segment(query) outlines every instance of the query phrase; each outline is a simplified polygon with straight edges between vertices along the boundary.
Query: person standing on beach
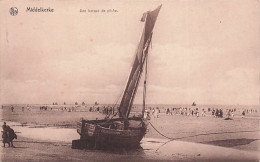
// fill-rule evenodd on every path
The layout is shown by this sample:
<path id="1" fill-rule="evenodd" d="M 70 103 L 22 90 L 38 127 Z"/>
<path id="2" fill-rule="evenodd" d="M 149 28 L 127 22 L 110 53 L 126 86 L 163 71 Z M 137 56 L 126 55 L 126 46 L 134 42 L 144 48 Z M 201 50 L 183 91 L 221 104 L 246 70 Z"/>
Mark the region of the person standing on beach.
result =
<path id="1" fill-rule="evenodd" d="M 219 117 L 222 118 L 223 118 L 223 112 L 221 108 L 219 111 Z"/>
<path id="2" fill-rule="evenodd" d="M 5 147 L 5 143 L 8 143 L 8 146 L 14 147 L 13 142 L 14 139 L 17 139 L 17 135 L 15 134 L 14 130 L 7 125 L 6 126 L 6 122 L 4 122 L 4 125 L 2 126 L 3 132 L 2 130 L 3 134 L 2 133 L 3 142 L 4 146 L 2 147 Z"/>
<path id="3" fill-rule="evenodd" d="M 219 117 L 219 111 L 217 107 L 215 114 L 215 117 Z"/>
<path id="4" fill-rule="evenodd" d="M 204 117 L 205 117 L 205 114 L 204 107 L 201 112 L 201 116 Z"/>
<path id="5" fill-rule="evenodd" d="M 14 111 L 14 107 L 12 105 L 11 107 L 11 111 L 13 112 Z"/>
<path id="6" fill-rule="evenodd" d="M 5 121 L 2 127 L 3 131 L 6 131 L 7 127 L 6 123 Z"/>
<path id="7" fill-rule="evenodd" d="M 227 113 L 227 118 L 230 118 L 231 114 L 231 111 L 229 109 Z"/>
<path id="8" fill-rule="evenodd" d="M 213 108 L 212 112 L 212 116 L 215 117 L 215 109 Z"/>
<path id="9" fill-rule="evenodd" d="M 170 111 L 168 107 L 166 110 L 166 115 L 169 115 L 170 113 Z"/>
<path id="10" fill-rule="evenodd" d="M 10 143 L 10 145 L 8 146 L 14 147 L 13 142 L 14 139 L 17 139 L 17 135 L 15 133 L 13 129 L 8 126 L 7 127 L 8 140 Z"/>
<path id="11" fill-rule="evenodd" d="M 245 115 L 245 110 L 243 110 L 242 115 L 242 119 Z"/>
<path id="12" fill-rule="evenodd" d="M 3 130 L 2 133 L 3 142 L 4 146 L 2 147 L 5 147 L 5 143 L 8 143 L 9 147 L 10 145 L 7 132 L 7 126 L 5 121 L 4 124 L 2 127 Z"/>
<path id="13" fill-rule="evenodd" d="M 234 118 L 234 112 L 231 112 L 231 117 Z"/>
<path id="14" fill-rule="evenodd" d="M 158 118 L 159 112 L 159 108 L 157 107 L 154 111 L 154 118 Z"/>
<path id="15" fill-rule="evenodd" d="M 30 108 L 28 104 L 27 106 L 27 110 L 30 111 Z"/>

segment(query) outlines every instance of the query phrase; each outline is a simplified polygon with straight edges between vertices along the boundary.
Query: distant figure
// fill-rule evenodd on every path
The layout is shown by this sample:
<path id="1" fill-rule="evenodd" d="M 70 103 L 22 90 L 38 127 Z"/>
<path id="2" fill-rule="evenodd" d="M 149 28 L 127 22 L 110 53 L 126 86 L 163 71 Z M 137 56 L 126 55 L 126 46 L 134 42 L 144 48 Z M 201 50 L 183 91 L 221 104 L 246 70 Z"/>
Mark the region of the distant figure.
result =
<path id="1" fill-rule="evenodd" d="M 216 117 L 215 116 L 215 109 L 213 109 L 212 112 L 212 116 Z"/>
<path id="2" fill-rule="evenodd" d="M 242 113 L 242 119 L 245 115 L 245 109 Z"/>
<path id="3" fill-rule="evenodd" d="M 167 108 L 166 113 L 168 116 L 170 113 L 170 112 L 169 108 Z"/>
<path id="4" fill-rule="evenodd" d="M 112 107 L 109 107 L 109 114 L 113 113 L 112 112 Z M 99 108 L 99 107 L 98 106 L 98 108 Z"/>
<path id="5" fill-rule="evenodd" d="M 206 114 L 204 108 L 202 110 L 202 117 L 203 117 L 207 116 L 204 114 Z"/>
<path id="6" fill-rule="evenodd" d="M 152 114 L 153 116 L 155 112 L 155 108 L 152 108 Z"/>
<path id="7" fill-rule="evenodd" d="M 231 111 L 229 109 L 227 113 L 227 118 L 230 118 L 231 114 Z"/>
<path id="8" fill-rule="evenodd" d="M 13 112 L 14 111 L 14 107 L 12 105 L 11 107 L 11 111 Z"/>
<path id="9" fill-rule="evenodd" d="M 24 112 L 24 107 L 22 107 L 22 112 Z"/>
<path id="10" fill-rule="evenodd" d="M 9 139 L 8 141 L 7 127 L 6 122 L 4 122 L 4 126 L 3 124 L 2 128 L 3 129 L 2 134 L 3 142 L 4 146 L 2 147 L 5 147 L 5 143 L 9 143 L 8 144 L 10 147 Z"/>
<path id="11" fill-rule="evenodd" d="M 6 131 L 7 130 L 7 126 L 5 121 L 2 127 L 3 131 Z"/>
<path id="12" fill-rule="evenodd" d="M 27 106 L 27 110 L 30 111 L 30 108 L 28 104 Z"/>
<path id="13" fill-rule="evenodd" d="M 157 107 L 154 112 L 154 118 L 158 118 L 159 116 L 159 108 Z"/>
<path id="14" fill-rule="evenodd" d="M 219 117 L 222 118 L 223 118 L 223 112 L 221 108 L 219 112 Z"/>
<path id="15" fill-rule="evenodd" d="M 144 115 L 144 119 L 150 120 L 151 119 L 150 114 L 151 113 L 147 110 L 145 110 Z"/>
<path id="16" fill-rule="evenodd" d="M 219 117 L 219 110 L 217 109 L 216 108 L 215 117 Z"/>

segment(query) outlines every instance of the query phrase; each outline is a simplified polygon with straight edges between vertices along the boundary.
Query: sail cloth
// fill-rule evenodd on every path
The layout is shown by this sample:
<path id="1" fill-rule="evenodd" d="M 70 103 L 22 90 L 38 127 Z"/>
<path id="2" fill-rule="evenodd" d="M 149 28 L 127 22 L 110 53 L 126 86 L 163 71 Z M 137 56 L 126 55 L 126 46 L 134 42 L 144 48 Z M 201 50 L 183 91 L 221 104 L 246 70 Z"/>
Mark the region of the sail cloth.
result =
<path id="1" fill-rule="evenodd" d="M 127 83 L 119 108 L 119 116 L 122 118 L 127 119 L 131 110 L 131 109 L 134 99 L 138 86 L 141 76 L 143 70 L 143 66 L 147 57 L 150 44 L 152 36 L 152 32 L 158 15 L 161 7 L 161 5 L 153 11 L 149 11 L 144 13 L 142 18 L 141 19 L 142 22 L 145 22 L 145 24 L 141 38 L 141 39 L 137 48 L 136 55 Z"/>

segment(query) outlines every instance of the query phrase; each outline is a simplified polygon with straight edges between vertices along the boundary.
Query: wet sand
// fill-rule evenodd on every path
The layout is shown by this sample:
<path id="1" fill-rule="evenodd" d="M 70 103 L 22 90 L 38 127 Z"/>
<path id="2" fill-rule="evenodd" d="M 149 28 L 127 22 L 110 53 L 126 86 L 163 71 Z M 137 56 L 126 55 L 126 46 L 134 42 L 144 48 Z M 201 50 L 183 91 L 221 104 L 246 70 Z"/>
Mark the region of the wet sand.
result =
<path id="1" fill-rule="evenodd" d="M 254 152 L 246 151 L 241 151 L 239 150 L 213 146 L 188 142 L 176 141 L 169 142 L 165 144 L 165 142 L 160 140 L 156 141 L 145 139 L 141 142 L 146 144 L 141 144 L 142 148 L 137 149 L 133 150 L 115 150 L 111 151 L 97 150 L 83 150 L 71 149 L 71 143 L 63 142 L 51 142 L 40 140 L 34 140 L 29 138 L 19 137 L 19 140 L 15 141 L 16 147 L 14 148 L 2 148 L 1 153 L 1 160 L 4 161 L 254 161 L 259 158 L 258 154 Z"/>
<path id="2" fill-rule="evenodd" d="M 225 160 L 229 159 L 245 161 L 260 159 L 256 152 L 260 152 L 259 117 L 247 117 L 235 116 L 234 120 L 225 120 L 222 118 L 215 118 L 208 114 L 204 117 L 200 117 L 175 115 L 172 116 L 161 113 L 158 118 L 152 118 L 150 121 L 155 128 L 161 133 L 168 137 L 172 138 L 172 142 L 162 136 L 149 124 L 148 131 L 144 139 L 141 144 L 142 148 L 135 150 L 117 150 L 113 152 L 92 150 L 79 150 L 71 149 L 71 142 L 68 140 L 53 140 L 38 138 L 33 138 L 27 134 L 23 134 L 17 131 L 18 139 L 14 141 L 16 148 L 2 148 L 1 153 L 1 161 L 77 161 L 93 160 L 104 161 L 131 161 L 135 160 L 139 161 L 162 160 L 181 160 L 185 161 L 202 160 Z M 95 119 L 105 117 L 101 114 L 96 112 L 72 112 L 27 110 L 11 112 L 9 109 L 1 110 L 2 121 L 10 121 L 22 124 L 32 130 L 35 128 L 54 127 L 57 129 L 63 128 L 72 130 L 75 129 L 76 123 L 82 117 Z M 18 127 L 12 126 L 15 130 L 19 130 Z"/>

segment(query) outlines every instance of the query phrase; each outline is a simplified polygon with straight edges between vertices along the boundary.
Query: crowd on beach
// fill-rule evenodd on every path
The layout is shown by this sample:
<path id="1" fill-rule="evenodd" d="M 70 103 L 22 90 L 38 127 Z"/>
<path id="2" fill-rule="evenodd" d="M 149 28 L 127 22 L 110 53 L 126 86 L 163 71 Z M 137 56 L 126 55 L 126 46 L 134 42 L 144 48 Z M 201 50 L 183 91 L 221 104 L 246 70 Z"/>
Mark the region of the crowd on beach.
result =
<path id="1" fill-rule="evenodd" d="M 110 114 L 114 114 L 118 111 L 118 107 L 112 106 L 89 106 L 91 107 L 76 105 L 78 106 L 70 106 L 66 105 L 68 106 L 61 106 L 57 107 L 49 106 L 40 106 L 38 107 L 40 111 L 54 111 L 71 112 L 82 111 L 95 112 L 102 113 L 106 115 Z M 14 108 L 14 107 L 12 104 L 10 107 L 11 112 L 14 112 L 21 108 Z M 23 113 L 25 110 L 25 106 L 22 106 L 21 109 Z M 31 109 L 27 104 L 26 108 L 29 112 Z M 4 107 L 5 106 L 2 106 L 2 110 Z"/>
<path id="2" fill-rule="evenodd" d="M 235 116 L 235 112 L 238 110 L 235 108 L 231 109 L 217 108 L 200 108 L 200 109 L 197 107 L 174 107 L 172 108 L 163 108 L 163 110 L 165 110 L 166 115 L 177 115 L 190 116 L 203 117 L 210 116 L 218 118 L 222 118 L 224 117 L 228 118 L 232 118 Z M 161 109 L 158 107 L 149 107 L 145 109 L 145 118 L 152 118 L 150 117 L 158 118 L 160 113 L 161 113 Z M 257 109 L 243 109 L 241 114 L 243 118 L 246 114 L 253 113 L 257 113 Z"/>
<path id="3" fill-rule="evenodd" d="M 150 119 L 152 115 L 154 118 L 158 118 L 160 114 L 165 112 L 167 116 L 168 115 L 175 115 L 192 116 L 201 117 L 210 116 L 218 118 L 224 118 L 222 117 L 232 118 L 236 115 L 242 115 L 242 117 L 246 116 L 247 114 L 256 113 L 257 113 L 257 109 L 241 109 L 239 110 L 235 108 L 201 108 L 195 107 L 191 106 L 193 107 L 169 107 L 165 108 L 159 107 L 146 107 L 144 115 Z M 55 107 L 51 106 L 39 106 L 39 110 L 42 111 L 51 111 L 53 110 L 67 112 L 85 111 L 92 112 L 97 112 L 106 115 L 116 114 L 118 111 L 118 106 L 106 106 L 96 105 L 88 107 L 89 106 L 83 105 L 84 106 L 78 105 L 71 105 L 73 106 L 65 105 Z M 24 112 L 26 108 L 28 112 L 32 109 L 31 108 L 28 104 L 27 106 L 21 106 L 22 112 Z M 11 112 L 12 112 L 16 111 L 15 110 L 14 106 L 10 105 Z M 136 109 L 138 107 L 133 106 L 133 109 Z M 2 108 L 3 110 L 3 105 Z"/>

